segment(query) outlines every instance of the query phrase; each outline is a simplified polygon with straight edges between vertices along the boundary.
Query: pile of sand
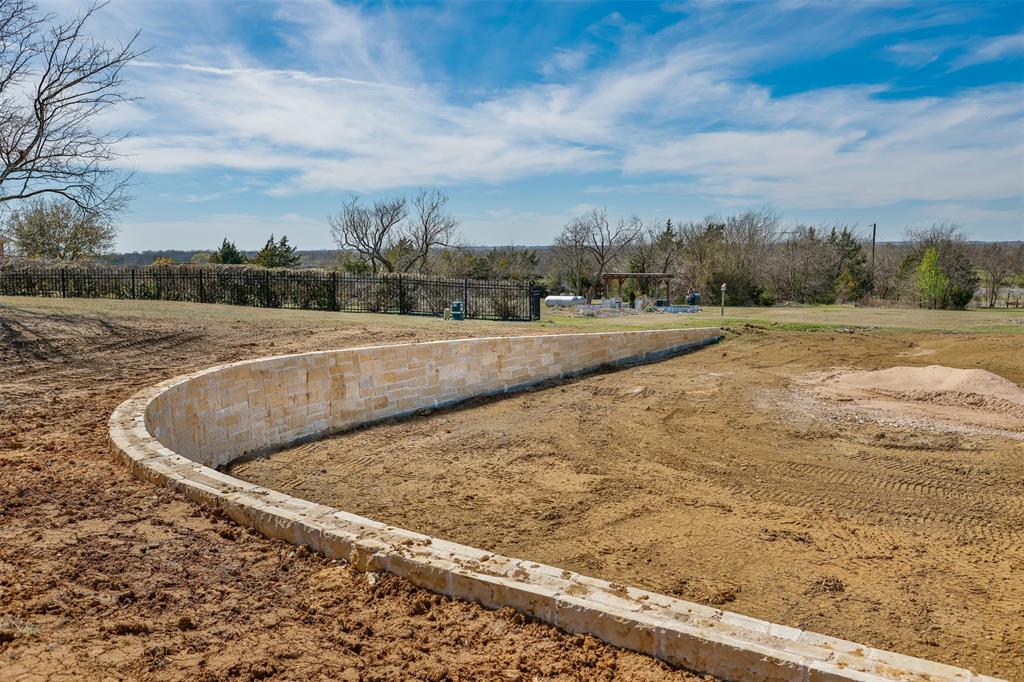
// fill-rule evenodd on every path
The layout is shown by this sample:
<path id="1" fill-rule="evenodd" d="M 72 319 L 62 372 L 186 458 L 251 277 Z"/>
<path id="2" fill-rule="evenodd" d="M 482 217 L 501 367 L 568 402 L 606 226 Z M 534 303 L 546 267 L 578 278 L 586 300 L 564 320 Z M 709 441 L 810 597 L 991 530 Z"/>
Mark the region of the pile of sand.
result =
<path id="1" fill-rule="evenodd" d="M 1024 431 L 1024 388 L 989 371 L 978 369 L 960 369 L 936 365 L 924 367 L 898 367 L 874 371 L 835 371 L 810 375 L 804 379 L 818 395 L 844 402 L 852 402 L 864 407 L 917 416 L 931 416 L 946 421 L 998 427 L 1015 431 Z"/>

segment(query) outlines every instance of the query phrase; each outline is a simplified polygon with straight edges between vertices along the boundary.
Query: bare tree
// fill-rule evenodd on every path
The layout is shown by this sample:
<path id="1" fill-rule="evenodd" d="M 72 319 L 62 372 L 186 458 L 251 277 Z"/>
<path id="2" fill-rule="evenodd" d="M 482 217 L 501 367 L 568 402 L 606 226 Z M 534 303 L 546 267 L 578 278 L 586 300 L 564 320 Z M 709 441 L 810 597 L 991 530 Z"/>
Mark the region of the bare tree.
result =
<path id="1" fill-rule="evenodd" d="M 629 269 L 633 272 L 653 272 L 656 267 L 654 263 L 656 259 L 657 249 L 658 221 L 649 221 L 652 226 L 640 230 L 629 249 Z"/>
<path id="2" fill-rule="evenodd" d="M 722 236 L 723 244 L 735 265 L 736 269 L 756 275 L 760 274 L 768 252 L 773 244 L 777 241 L 781 219 L 778 213 L 768 208 L 748 211 L 729 217 L 725 220 Z"/>
<path id="3" fill-rule="evenodd" d="M 4 232 L 13 240 L 20 254 L 32 258 L 43 258 L 66 261 L 98 256 L 112 248 L 116 234 L 116 229 L 103 214 L 86 210 L 67 200 L 38 197 L 11 215 Z"/>
<path id="4" fill-rule="evenodd" d="M 51 14 L 41 15 L 37 7 L 27 0 L 0 0 L 0 203 L 47 195 L 59 195 L 88 213 L 109 215 L 124 207 L 128 177 L 108 165 L 116 156 L 113 148 L 119 137 L 109 132 L 95 130 L 92 124 L 105 109 L 131 99 L 122 91 L 124 68 L 140 54 L 135 47 L 137 32 L 124 44 L 113 47 L 94 42 L 86 31 L 86 24 L 102 4 L 90 6 L 75 18 L 61 23 Z"/>
<path id="5" fill-rule="evenodd" d="M 595 271 L 588 293 L 588 299 L 594 297 L 598 283 L 610 264 L 616 261 L 625 250 L 634 243 L 643 228 L 642 221 L 635 217 L 627 219 L 619 219 L 613 226 L 605 208 L 595 208 L 570 222 L 571 229 L 586 236 L 585 247 L 591 258 Z"/>
<path id="6" fill-rule="evenodd" d="M 911 249 L 908 245 L 900 243 L 880 243 L 877 247 L 877 251 L 872 266 L 872 295 L 878 298 L 896 301 L 906 300 L 912 298 L 911 283 L 904 273 L 904 266 L 910 255 Z"/>
<path id="7" fill-rule="evenodd" d="M 649 220 L 645 228 L 640 231 L 629 250 L 629 268 L 630 272 L 661 273 L 674 273 L 677 268 L 680 251 L 680 242 L 676 234 L 676 229 L 672 220 Z M 647 296 L 657 288 L 656 283 L 644 280 L 638 282 L 639 291 Z"/>
<path id="8" fill-rule="evenodd" d="M 589 233 L 588 226 L 580 220 L 573 220 L 564 226 L 562 232 L 555 238 L 555 251 L 558 257 L 569 270 L 574 282 L 573 294 L 577 295 L 581 294 L 581 281 L 580 277 L 588 258 L 587 244 L 589 240 Z"/>
<path id="9" fill-rule="evenodd" d="M 353 196 L 342 208 L 338 215 L 329 217 L 328 220 L 334 240 L 340 247 L 354 250 L 365 260 L 370 263 L 374 271 L 396 272 L 394 257 L 402 237 L 401 223 L 405 220 L 408 214 L 407 200 L 403 197 L 389 198 L 376 201 L 372 207 L 362 206 L 358 196 Z"/>
<path id="10" fill-rule="evenodd" d="M 987 289 L 986 294 L 989 307 L 995 307 L 1000 290 L 1012 276 L 1024 271 L 1024 246 L 1015 247 L 1011 245 L 1002 243 L 991 243 L 980 247 L 974 255 L 973 262 L 981 271 Z"/>
<path id="11" fill-rule="evenodd" d="M 699 291 L 706 292 L 709 288 L 712 275 L 721 252 L 722 233 L 725 225 L 715 217 L 708 217 L 701 221 L 694 221 L 681 224 L 677 230 L 683 264 L 689 283 Z"/>
<path id="12" fill-rule="evenodd" d="M 456 236 L 459 222 L 446 211 L 448 197 L 437 189 L 428 191 L 421 189 L 412 202 L 414 209 L 414 222 L 407 230 L 407 234 L 416 252 L 408 268 L 417 267 L 420 273 L 428 273 L 430 266 L 430 256 L 432 249 L 451 245 Z"/>
<path id="13" fill-rule="evenodd" d="M 658 272 L 671 273 L 677 269 L 682 251 L 682 245 L 676 234 L 676 231 L 671 219 L 667 219 L 659 232 L 653 227 L 651 231 L 654 247 L 653 261 Z"/>
<path id="14" fill-rule="evenodd" d="M 412 216 L 410 221 L 410 202 L 403 196 L 380 199 L 368 207 L 361 204 L 358 197 L 354 196 L 342 206 L 341 212 L 328 218 L 333 238 L 340 248 L 353 250 L 377 272 L 408 272 L 416 267 L 421 273 L 429 270 L 431 250 L 450 244 L 456 239 L 458 221 L 446 212 L 448 197 L 437 190 L 421 190 L 412 202 Z"/>

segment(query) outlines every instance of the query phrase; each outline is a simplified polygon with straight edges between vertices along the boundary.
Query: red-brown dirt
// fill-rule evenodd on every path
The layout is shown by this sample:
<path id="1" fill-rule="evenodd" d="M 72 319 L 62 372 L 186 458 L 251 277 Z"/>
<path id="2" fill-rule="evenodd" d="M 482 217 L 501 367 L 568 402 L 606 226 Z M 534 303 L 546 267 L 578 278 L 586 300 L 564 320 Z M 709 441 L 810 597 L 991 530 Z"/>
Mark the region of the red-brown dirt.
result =
<path id="1" fill-rule="evenodd" d="M 135 479 L 108 454 L 106 421 L 116 405 L 138 389 L 172 376 L 225 361 L 275 354 L 385 342 L 425 340 L 460 333 L 517 333 L 515 328 L 501 325 L 458 327 L 398 321 L 375 328 L 353 316 L 322 317 L 316 326 L 224 310 L 217 318 L 192 317 L 187 306 L 163 307 L 155 317 L 39 312 L 0 306 L 0 679 L 302 679 L 367 680 L 698 679 L 648 658 L 616 649 L 589 637 L 568 635 L 507 610 L 496 612 L 433 595 L 390 575 L 371 579 L 347 567 L 252 533 L 171 493 Z"/>
<path id="2" fill-rule="evenodd" d="M 1022 336 L 913 333 L 766 332 L 750 328 L 734 330 L 725 343 L 659 363 L 599 374 L 525 393 L 362 429 L 233 466 L 231 473 L 287 493 L 481 548 L 672 594 L 760 618 L 1010 678 L 1024 678 L 1024 427 L 1012 414 L 1024 379 Z M 842 366 L 843 392 L 828 383 Z"/>

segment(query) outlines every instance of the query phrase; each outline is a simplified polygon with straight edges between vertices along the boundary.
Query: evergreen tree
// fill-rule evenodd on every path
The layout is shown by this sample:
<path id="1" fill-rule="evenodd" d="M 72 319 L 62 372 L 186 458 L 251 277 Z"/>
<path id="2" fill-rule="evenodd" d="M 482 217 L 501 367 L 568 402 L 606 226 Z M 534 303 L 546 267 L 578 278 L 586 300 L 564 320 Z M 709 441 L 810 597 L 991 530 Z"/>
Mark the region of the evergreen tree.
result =
<path id="1" fill-rule="evenodd" d="M 835 269 L 834 278 L 837 299 L 841 301 L 855 301 L 868 294 L 871 289 L 871 279 L 867 261 L 867 255 L 863 246 L 854 236 L 850 230 L 845 227 L 839 230 L 833 229 L 829 238 L 829 244 L 832 249 Z"/>
<path id="2" fill-rule="evenodd" d="M 296 254 L 297 247 L 289 246 L 287 236 L 282 236 L 279 241 L 275 241 L 273 233 L 262 249 L 253 260 L 254 264 L 262 267 L 273 268 L 293 268 L 298 266 L 301 260 L 300 256 Z"/>
<path id="3" fill-rule="evenodd" d="M 234 243 L 224 238 L 220 247 L 210 255 L 209 262 L 216 264 L 243 264 L 247 262 L 245 255 L 238 249 Z"/>

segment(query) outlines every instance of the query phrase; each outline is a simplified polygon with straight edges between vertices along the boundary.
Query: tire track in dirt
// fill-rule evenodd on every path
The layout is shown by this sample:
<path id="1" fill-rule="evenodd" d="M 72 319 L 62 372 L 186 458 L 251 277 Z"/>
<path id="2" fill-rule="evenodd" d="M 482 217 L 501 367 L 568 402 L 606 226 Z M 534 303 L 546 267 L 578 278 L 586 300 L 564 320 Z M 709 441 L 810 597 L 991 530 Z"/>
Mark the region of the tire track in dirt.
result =
<path id="1" fill-rule="evenodd" d="M 914 360 L 895 355 L 918 342 L 934 351 L 921 362 L 999 367 L 1015 361 L 1014 344 L 983 336 L 740 332 L 721 345 L 653 365 L 596 375 L 526 394 L 384 424 L 305 445 L 298 449 L 246 464 L 242 477 L 276 487 L 287 477 L 308 498 L 460 542 L 694 599 L 753 616 L 990 672 L 1024 669 L 1024 629 L 1017 604 L 1024 603 L 1024 468 L 1018 444 L 1002 438 L 825 420 L 812 410 L 793 416 L 784 408 L 795 376 L 839 366 L 877 369 Z"/>

